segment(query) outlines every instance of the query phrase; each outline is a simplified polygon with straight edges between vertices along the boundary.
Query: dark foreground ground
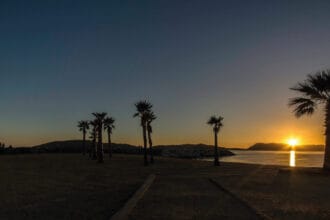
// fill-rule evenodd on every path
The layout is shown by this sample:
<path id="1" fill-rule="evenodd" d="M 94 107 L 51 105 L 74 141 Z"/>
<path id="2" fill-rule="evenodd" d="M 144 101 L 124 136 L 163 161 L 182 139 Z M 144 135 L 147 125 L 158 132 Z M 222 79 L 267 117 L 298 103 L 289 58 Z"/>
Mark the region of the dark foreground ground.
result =
<path id="1" fill-rule="evenodd" d="M 258 219 L 260 216 L 273 219 L 330 219 L 330 174 L 321 174 L 311 169 L 306 169 L 302 172 L 295 170 L 291 172 L 281 172 L 280 167 L 270 166 L 223 163 L 220 167 L 213 167 L 211 162 L 162 158 L 157 158 L 156 164 L 147 168 L 142 166 L 142 158 L 138 156 L 115 155 L 112 161 L 106 160 L 104 164 L 98 164 L 78 154 L 41 154 L 39 155 L 9 155 L 0 157 L 0 219 L 110 219 L 112 215 L 124 205 L 144 181 L 147 176 L 152 173 L 156 174 L 156 179 L 144 196 L 133 210 L 128 218 L 132 219 Z"/>

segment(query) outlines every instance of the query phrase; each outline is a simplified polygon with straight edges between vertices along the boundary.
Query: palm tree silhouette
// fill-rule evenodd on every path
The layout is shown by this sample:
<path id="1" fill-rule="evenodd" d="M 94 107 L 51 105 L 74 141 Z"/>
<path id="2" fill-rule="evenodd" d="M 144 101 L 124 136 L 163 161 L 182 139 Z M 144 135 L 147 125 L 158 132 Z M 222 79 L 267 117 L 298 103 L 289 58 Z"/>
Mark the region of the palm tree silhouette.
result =
<path id="1" fill-rule="evenodd" d="M 106 117 L 104 120 L 104 130 L 107 132 L 108 138 L 109 157 L 111 158 L 112 156 L 111 136 L 112 132 L 115 127 L 114 123 L 115 121 L 116 120 L 112 117 Z"/>
<path id="2" fill-rule="evenodd" d="M 89 128 L 89 122 L 87 121 L 82 121 L 84 120 L 78 122 L 78 126 L 79 130 L 83 133 L 83 155 L 87 154 L 86 153 L 86 135 L 87 131 Z"/>
<path id="3" fill-rule="evenodd" d="M 91 121 L 88 123 L 92 126 L 92 130 L 90 134 L 90 138 L 92 139 L 92 145 L 90 149 L 90 157 L 94 160 L 98 159 L 97 158 L 97 148 L 96 144 L 97 134 L 97 121 L 95 120 Z"/>
<path id="4" fill-rule="evenodd" d="M 134 117 L 140 117 L 140 124 L 142 128 L 143 132 L 144 153 L 144 165 L 146 166 L 148 165 L 147 152 L 147 139 L 146 135 L 147 123 L 146 125 L 147 119 L 147 114 L 151 111 L 152 105 L 152 104 L 147 101 L 140 101 L 136 103 L 135 102 L 136 112 L 133 116 Z"/>
<path id="5" fill-rule="evenodd" d="M 214 138 L 214 164 L 215 166 L 219 166 L 219 162 L 218 145 L 218 134 L 220 130 L 220 129 L 223 125 L 222 123 L 223 117 L 219 116 L 220 117 L 215 116 L 211 116 L 207 123 L 209 125 L 213 126 Z"/>
<path id="6" fill-rule="evenodd" d="M 149 145 L 150 159 L 150 163 L 152 164 L 154 163 L 153 152 L 153 145 L 152 141 L 151 134 L 153 130 L 152 129 L 151 122 L 155 120 L 157 118 L 154 113 L 155 112 L 149 111 L 151 112 L 146 113 L 146 123 L 148 138 Z"/>
<path id="7" fill-rule="evenodd" d="M 290 99 L 289 104 L 290 107 L 294 107 L 293 111 L 296 117 L 298 118 L 304 115 L 312 115 L 315 111 L 318 105 L 324 105 L 325 117 L 325 137 L 326 135 L 325 148 L 324 160 L 323 169 L 330 169 L 330 69 L 327 70 L 319 71 L 312 75 L 308 75 L 306 81 L 298 83 L 295 87 L 289 88 L 292 90 L 297 92 L 301 94 L 301 96 L 294 98 Z"/>
<path id="8" fill-rule="evenodd" d="M 104 120 L 107 114 L 108 113 L 103 112 L 101 113 L 91 113 L 94 115 L 96 123 L 97 123 L 97 135 L 98 139 L 97 148 L 97 158 L 99 163 L 103 163 L 104 162 L 103 155 L 103 140 L 102 136 Z"/>

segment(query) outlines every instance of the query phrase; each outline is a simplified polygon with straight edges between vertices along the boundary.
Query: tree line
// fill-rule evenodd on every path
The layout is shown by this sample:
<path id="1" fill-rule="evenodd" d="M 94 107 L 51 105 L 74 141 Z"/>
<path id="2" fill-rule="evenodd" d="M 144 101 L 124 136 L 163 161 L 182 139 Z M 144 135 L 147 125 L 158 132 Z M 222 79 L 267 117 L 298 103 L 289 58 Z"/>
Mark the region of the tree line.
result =
<path id="1" fill-rule="evenodd" d="M 89 150 L 89 158 L 96 160 L 100 163 L 104 162 L 103 140 L 102 135 L 104 129 L 107 133 L 108 139 L 108 148 L 109 158 L 111 159 L 112 155 L 111 138 L 112 133 L 115 128 L 115 118 L 106 116 L 109 114 L 103 112 L 101 113 L 92 113 L 95 119 L 89 120 L 83 120 L 78 122 L 78 129 L 82 132 L 83 136 L 83 152 L 84 156 L 87 152 L 86 145 L 86 135 L 88 130 L 90 129 L 90 138 L 93 143 Z M 153 105 L 147 101 L 140 101 L 135 104 L 136 113 L 132 116 L 135 118 L 139 118 L 140 124 L 142 128 L 143 134 L 143 144 L 144 164 L 146 167 L 149 163 L 154 164 L 154 159 L 152 146 L 152 122 L 157 118 L 155 114 L 152 109 Z M 147 148 L 149 144 L 149 150 L 150 160 L 148 160 L 148 155 Z"/>
<path id="2" fill-rule="evenodd" d="M 89 158 L 96 160 L 100 163 L 104 163 L 103 154 L 103 150 L 102 135 L 103 129 L 107 131 L 108 137 L 108 147 L 109 157 L 111 160 L 112 154 L 111 141 L 111 137 L 113 130 L 115 127 L 115 119 L 112 117 L 107 117 L 107 113 L 92 113 L 94 119 L 88 121 L 84 120 L 78 122 L 78 129 L 82 132 L 83 136 L 83 154 L 86 155 L 86 135 L 88 130 L 91 129 L 90 133 L 90 137 L 93 143 L 89 151 Z M 147 166 L 154 163 L 153 147 L 152 136 L 153 129 L 152 128 L 152 122 L 157 119 L 157 118 L 153 110 L 153 105 L 149 102 L 145 100 L 135 103 L 135 112 L 133 116 L 134 118 L 138 118 L 140 125 L 142 129 L 143 147 L 143 151 L 144 165 Z M 222 123 L 223 117 L 219 116 L 212 116 L 206 123 L 213 126 L 214 138 L 214 165 L 217 166 L 219 165 L 218 141 L 218 134 L 220 129 L 223 125 Z"/>

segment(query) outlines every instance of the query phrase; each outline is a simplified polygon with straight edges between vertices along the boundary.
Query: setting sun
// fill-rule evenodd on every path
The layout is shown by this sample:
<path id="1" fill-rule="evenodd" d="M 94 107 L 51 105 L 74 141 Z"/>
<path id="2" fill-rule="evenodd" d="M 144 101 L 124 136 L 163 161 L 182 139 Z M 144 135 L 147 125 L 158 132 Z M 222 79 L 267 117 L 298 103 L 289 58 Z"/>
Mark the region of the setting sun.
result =
<path id="1" fill-rule="evenodd" d="M 290 138 L 289 140 L 288 138 L 288 142 L 287 140 L 288 145 L 293 147 L 297 145 L 299 143 L 298 139 L 294 138 Z"/>

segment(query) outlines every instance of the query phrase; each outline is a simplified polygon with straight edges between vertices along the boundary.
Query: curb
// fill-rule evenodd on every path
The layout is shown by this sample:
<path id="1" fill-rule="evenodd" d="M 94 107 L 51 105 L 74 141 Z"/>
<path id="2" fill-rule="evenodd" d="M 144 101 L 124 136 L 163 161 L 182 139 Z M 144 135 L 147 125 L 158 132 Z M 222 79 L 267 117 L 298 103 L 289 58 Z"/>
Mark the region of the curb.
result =
<path id="1" fill-rule="evenodd" d="M 156 177 L 156 175 L 152 174 L 150 174 L 142 185 L 134 194 L 125 204 L 125 205 L 110 218 L 112 220 L 125 220 L 129 219 L 129 215 L 135 207 L 139 200 L 141 199 L 152 184 L 154 181 Z"/>
<path id="2" fill-rule="evenodd" d="M 251 206 L 246 202 L 244 201 L 239 197 L 235 194 L 225 188 L 216 181 L 214 179 L 210 178 L 209 177 L 209 181 L 213 184 L 219 189 L 222 191 L 223 191 L 238 201 L 239 203 L 247 208 L 256 214 L 260 219 L 266 220 L 270 220 L 273 218 L 271 218 L 263 213 L 262 213 Z"/>

